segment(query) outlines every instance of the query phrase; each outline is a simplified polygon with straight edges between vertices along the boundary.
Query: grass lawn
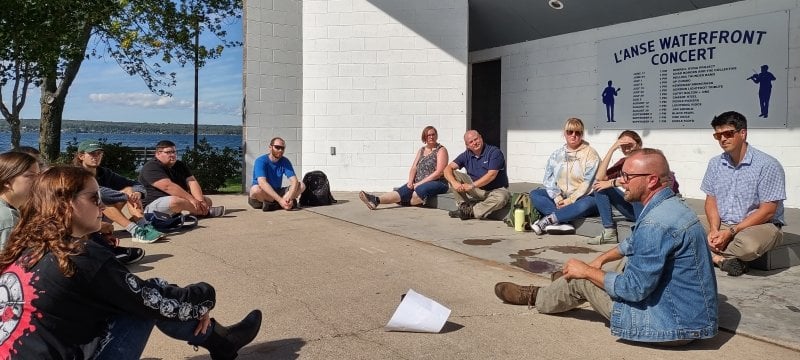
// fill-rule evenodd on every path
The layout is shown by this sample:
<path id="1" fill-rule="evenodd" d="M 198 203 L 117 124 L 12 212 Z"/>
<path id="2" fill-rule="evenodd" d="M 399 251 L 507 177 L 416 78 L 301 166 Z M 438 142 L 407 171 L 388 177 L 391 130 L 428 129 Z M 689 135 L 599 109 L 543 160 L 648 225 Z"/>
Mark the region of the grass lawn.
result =
<path id="1" fill-rule="evenodd" d="M 234 178 L 227 179 L 224 185 L 215 192 L 218 194 L 239 194 L 243 193 L 242 184 L 242 177 L 236 177 Z"/>

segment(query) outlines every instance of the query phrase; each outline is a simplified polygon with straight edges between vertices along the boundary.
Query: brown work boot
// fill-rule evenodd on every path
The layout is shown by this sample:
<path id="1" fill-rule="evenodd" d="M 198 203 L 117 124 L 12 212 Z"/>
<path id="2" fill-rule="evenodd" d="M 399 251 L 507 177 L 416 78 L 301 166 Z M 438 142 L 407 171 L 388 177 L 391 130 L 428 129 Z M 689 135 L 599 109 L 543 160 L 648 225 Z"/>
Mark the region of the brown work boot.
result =
<path id="1" fill-rule="evenodd" d="M 518 285 L 508 282 L 500 282 L 495 285 L 495 293 L 497 297 L 507 303 L 518 305 L 528 305 L 529 308 L 534 306 L 539 287 L 537 286 L 524 286 Z"/>

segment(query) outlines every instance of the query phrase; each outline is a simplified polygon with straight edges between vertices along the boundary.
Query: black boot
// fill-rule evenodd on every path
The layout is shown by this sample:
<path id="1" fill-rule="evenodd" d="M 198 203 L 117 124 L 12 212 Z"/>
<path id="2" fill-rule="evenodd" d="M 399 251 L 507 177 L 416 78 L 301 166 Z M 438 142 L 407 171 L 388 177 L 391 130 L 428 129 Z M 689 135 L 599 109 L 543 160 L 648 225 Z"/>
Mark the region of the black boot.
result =
<path id="1" fill-rule="evenodd" d="M 253 310 L 240 322 L 231 326 L 225 327 L 212 318 L 213 328 L 212 332 L 203 344 L 199 345 L 205 348 L 209 351 L 210 355 L 213 360 L 230 360 L 235 359 L 238 355 L 238 350 L 251 342 L 256 336 L 260 329 L 262 318 L 262 314 L 260 310 Z"/>

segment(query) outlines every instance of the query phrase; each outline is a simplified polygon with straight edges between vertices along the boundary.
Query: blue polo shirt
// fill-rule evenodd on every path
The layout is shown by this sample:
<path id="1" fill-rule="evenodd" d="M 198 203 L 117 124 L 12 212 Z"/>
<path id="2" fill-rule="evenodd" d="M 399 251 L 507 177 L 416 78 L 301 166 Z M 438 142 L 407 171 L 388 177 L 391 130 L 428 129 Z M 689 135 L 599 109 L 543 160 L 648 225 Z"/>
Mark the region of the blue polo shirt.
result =
<path id="1" fill-rule="evenodd" d="M 461 168 L 465 168 L 468 174 L 474 182 L 483 176 L 490 170 L 498 170 L 499 172 L 494 180 L 480 188 L 486 191 L 490 191 L 495 189 L 508 187 L 508 180 L 505 167 L 505 161 L 503 153 L 498 147 L 484 143 L 483 151 L 477 156 L 468 150 L 460 154 L 453 162 Z"/>
<path id="2" fill-rule="evenodd" d="M 265 177 L 272 188 L 276 190 L 282 188 L 282 176 L 289 178 L 296 176 L 291 162 L 286 157 L 282 157 L 276 162 L 272 162 L 269 158 L 268 153 L 257 158 L 254 163 L 252 185 L 258 185 L 258 177 Z"/>

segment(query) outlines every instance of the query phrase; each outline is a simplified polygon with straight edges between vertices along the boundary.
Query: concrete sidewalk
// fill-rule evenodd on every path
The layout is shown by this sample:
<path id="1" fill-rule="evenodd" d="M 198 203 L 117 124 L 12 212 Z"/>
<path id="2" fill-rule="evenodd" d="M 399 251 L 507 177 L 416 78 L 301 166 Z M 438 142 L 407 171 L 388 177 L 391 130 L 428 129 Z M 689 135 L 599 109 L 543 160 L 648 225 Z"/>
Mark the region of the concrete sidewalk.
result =
<path id="1" fill-rule="evenodd" d="M 735 280 L 719 276 L 724 328 L 736 331 L 737 336 L 723 331 L 714 339 L 697 342 L 681 350 L 653 348 L 628 344 L 612 337 L 603 319 L 586 308 L 559 316 L 541 315 L 524 307 L 504 304 L 494 297 L 492 287 L 498 280 L 547 285 L 545 276 L 569 256 L 590 259 L 608 247 L 583 246 L 583 236 L 535 236 L 529 233 L 517 233 L 500 222 L 464 221 L 448 218 L 441 210 L 414 208 L 368 210 L 353 193 L 336 193 L 339 204 L 292 212 L 280 211 L 266 213 L 248 208 L 244 196 L 213 196 L 214 202 L 228 206 L 226 217 L 202 220 L 199 227 L 183 234 L 171 235 L 167 241 L 143 246 L 148 253 L 143 262 L 131 268 L 142 277 L 158 276 L 180 285 L 205 280 L 217 288 L 218 304 L 211 314 L 225 325 L 235 322 L 253 307 L 264 310 L 264 324 L 256 341 L 241 351 L 240 359 L 417 359 L 474 359 L 585 358 L 588 353 L 593 358 L 698 358 L 716 359 L 726 355 L 741 358 L 798 358 L 800 346 L 796 337 L 800 316 L 785 306 L 800 306 L 795 285 L 799 272 L 790 270 L 767 276 L 752 273 Z M 399 295 L 412 288 L 454 310 L 441 334 L 386 333 L 383 328 L 399 301 Z M 196 351 L 155 331 L 142 357 L 149 359 L 208 359 L 205 350 Z M 131 246 L 130 239 L 123 239 L 123 245 Z"/>

